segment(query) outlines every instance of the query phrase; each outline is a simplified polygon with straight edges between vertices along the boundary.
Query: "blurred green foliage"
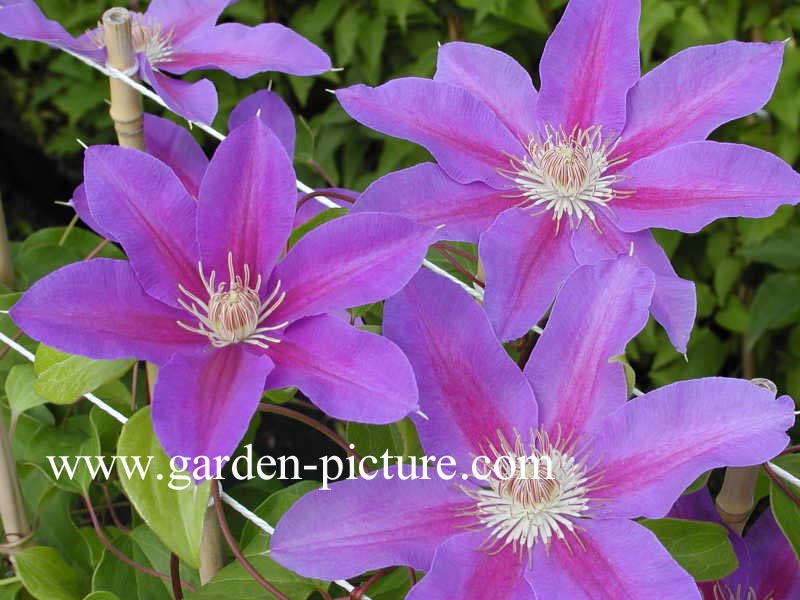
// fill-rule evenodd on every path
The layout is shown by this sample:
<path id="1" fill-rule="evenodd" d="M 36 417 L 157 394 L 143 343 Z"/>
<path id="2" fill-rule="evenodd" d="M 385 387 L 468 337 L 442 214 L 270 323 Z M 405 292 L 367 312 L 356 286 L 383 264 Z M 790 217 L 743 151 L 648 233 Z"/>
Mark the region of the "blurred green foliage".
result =
<path id="1" fill-rule="evenodd" d="M 380 175 L 428 159 L 426 152 L 411 143 L 390 139 L 351 122 L 326 89 L 361 83 L 376 85 L 396 76 L 432 76 L 438 44 L 457 39 L 487 44 L 510 53 L 535 76 L 544 41 L 560 16 L 564 0 L 243 0 L 227 9 L 222 18 L 251 24 L 278 19 L 322 46 L 342 70 L 317 78 L 259 75 L 242 82 L 221 73 L 201 73 L 214 81 L 220 94 L 220 113 L 214 125 L 225 132 L 227 114 L 245 95 L 269 85 L 288 101 L 297 114 L 298 143 L 295 160 L 299 178 L 312 185 L 322 185 L 326 177 L 339 186 L 361 190 Z M 681 379 L 714 375 L 765 377 L 776 382 L 780 391 L 800 399 L 800 221 L 796 207 L 786 207 L 764 220 L 730 219 L 715 223 L 696 235 L 656 232 L 680 275 L 697 283 L 698 318 L 686 360 L 671 347 L 662 329 L 651 322 L 629 348 L 627 358 L 637 375 L 637 386 L 645 390 Z M 77 454 L 88 436 L 105 454 L 114 454 L 120 426 L 94 409 L 70 416 L 69 407 L 43 406 L 45 398 L 17 391 L 13 383 L 34 377 L 28 368 L 18 370 L 5 386 L 16 429 L 15 443 L 26 500 L 39 521 L 38 541 L 61 550 L 81 589 L 112 589 L 118 594 L 164 594 L 164 585 L 140 575 L 103 550 L 90 528 L 76 526 L 68 511 L 75 511 L 74 490 L 45 476 L 44 454 Z M 800 31 L 800 0 L 644 0 L 641 27 L 642 64 L 645 72 L 684 47 L 730 40 L 788 40 L 782 76 L 771 102 L 759 113 L 724 126 L 712 136 L 716 140 L 745 143 L 774 152 L 798 168 L 800 157 L 800 52 L 795 41 Z M 0 118 L 32 136 L 44 155 L 54 156 L 80 174 L 81 150 L 76 137 L 89 144 L 114 142 L 106 111 L 107 81 L 82 64 L 43 45 L 0 38 L 0 97 L 10 101 Z M 101 240 L 85 231 L 42 230 L 13 247 L 21 290 L 55 267 L 82 259 Z M 167 571 L 167 550 L 135 514 L 131 516 L 132 537 L 110 528 L 109 535 L 126 553 L 158 570 Z M 75 34 L 93 26 L 108 4 L 101 0 L 39 0 L 44 12 Z M 376 448 L 414 447 L 414 436 L 403 423 L 382 428 L 351 427 L 342 434 Z M 232 565 L 224 574 L 242 587 L 220 586 L 229 598 L 258 598 L 264 593 Z M 113 380 L 102 388 L 102 395 L 123 411 L 131 402 L 129 386 Z M 398 598 L 407 587 L 407 578 L 391 575 L 375 588 L 373 598 Z M 369 327 L 379 324 L 379 305 L 354 311 Z M 0 599 L 17 597 L 19 582 L 10 579 L 0 585 Z M 244 537 L 255 555 L 263 549 L 263 535 L 249 531 Z M 2 375 L 21 360 L 12 354 L 0 358 Z M 267 490 L 244 487 L 237 492 L 264 500 Z M 92 572 L 96 581 L 112 580 L 120 572 L 126 577 L 102 588 L 91 585 Z M 268 500 L 256 512 L 272 518 L 276 509 Z M 28 576 L 43 557 L 28 555 Z M 307 597 L 315 588 L 302 582 L 297 597 Z M 198 138 L 210 152 L 215 143 L 197 130 Z M 12 305 L 17 295 L 0 296 L 2 308 Z M 65 198 L 35 198 L 45 206 Z M 5 319 L 0 326 L 10 336 L 15 330 Z M 109 246 L 103 256 L 119 256 L 118 250 Z M 283 492 L 279 505 L 294 495 Z M 211 591 L 196 597 L 218 597 Z M 111 485 L 114 499 L 121 490 Z"/>

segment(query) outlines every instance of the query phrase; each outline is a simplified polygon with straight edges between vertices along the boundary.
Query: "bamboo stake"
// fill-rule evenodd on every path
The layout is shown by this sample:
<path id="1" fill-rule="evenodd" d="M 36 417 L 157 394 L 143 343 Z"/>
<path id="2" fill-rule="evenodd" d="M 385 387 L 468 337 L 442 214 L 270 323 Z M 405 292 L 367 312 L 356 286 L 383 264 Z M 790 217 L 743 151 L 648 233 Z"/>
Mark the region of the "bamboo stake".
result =
<path id="1" fill-rule="evenodd" d="M 717 512 L 724 523 L 733 530 L 741 534 L 754 507 L 754 493 L 760 466 L 751 466 L 749 467 L 727 467 L 722 487 L 715 501 Z M 777 389 L 774 383 L 766 379 L 757 378 L 750 381 L 756 385 L 769 390 L 777 397 Z"/>
<path id="2" fill-rule="evenodd" d="M 222 534 L 213 504 L 207 508 L 204 518 L 202 535 L 200 545 L 200 555 L 199 576 L 201 585 L 205 585 L 209 581 L 223 568 L 222 543 Z"/>
<path id="3" fill-rule="evenodd" d="M 30 527 L 18 482 L 16 467 L 4 418 L 0 412 L 0 517 L 5 535 L 6 547 L 10 549 L 12 555 L 15 550 L 20 549 L 26 545 L 30 536 Z"/>
<path id="4" fill-rule="evenodd" d="M 142 97 L 133 89 L 118 79 L 111 77 L 110 82 L 110 92 L 111 106 L 109 113 L 113 121 L 118 140 L 120 146 L 144 150 L 143 117 Z M 121 6 L 106 10 L 102 18 L 105 35 L 108 65 L 126 74 L 135 74 L 137 62 L 132 33 L 130 12 Z"/>

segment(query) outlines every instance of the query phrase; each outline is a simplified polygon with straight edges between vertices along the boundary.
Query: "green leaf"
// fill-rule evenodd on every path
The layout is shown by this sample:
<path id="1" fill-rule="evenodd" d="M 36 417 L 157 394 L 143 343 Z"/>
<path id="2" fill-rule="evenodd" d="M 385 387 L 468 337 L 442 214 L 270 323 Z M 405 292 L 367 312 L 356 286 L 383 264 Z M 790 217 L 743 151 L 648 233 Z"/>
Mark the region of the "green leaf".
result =
<path id="1" fill-rule="evenodd" d="M 346 208 L 330 208 L 316 215 L 305 223 L 296 228 L 292 233 L 289 239 L 288 246 L 290 248 L 307 233 L 324 223 L 343 215 L 348 212 Z M 312 202 L 315 200 L 308 200 Z"/>
<path id="2" fill-rule="evenodd" d="M 23 587 L 18 577 L 9 578 L 0 580 L 0 600 L 16 600 L 19 592 Z"/>
<path id="3" fill-rule="evenodd" d="M 146 476 L 142 477 L 135 472 L 128 474 L 125 470 L 123 462 L 117 461 L 117 471 L 123 488 L 139 514 L 170 550 L 174 552 L 185 562 L 194 567 L 199 567 L 199 549 L 203 522 L 210 492 L 209 481 L 197 486 L 191 480 L 185 489 L 171 489 L 188 483 L 172 480 L 172 470 L 169 459 L 160 446 L 154 434 L 150 417 L 150 408 L 146 407 L 133 415 L 122 429 L 117 448 L 117 455 L 127 457 L 140 456 L 144 466 L 152 456 Z"/>
<path id="4" fill-rule="evenodd" d="M 797 302 L 797 298 L 800 297 L 800 279 L 797 275 L 782 273 L 778 273 L 768 277 L 756 291 L 750 310 L 750 318 L 748 326 L 748 348 L 752 348 L 755 344 L 767 331 L 780 328 L 794 322 L 800 314 L 800 306 Z"/>
<path id="5" fill-rule="evenodd" d="M 5 390 L 8 400 L 9 406 L 13 421 L 20 414 L 29 409 L 46 403 L 47 400 L 38 395 L 33 388 L 36 381 L 36 375 L 32 364 L 21 364 L 15 366 L 10 370 L 5 383 Z"/>
<path id="6" fill-rule="evenodd" d="M 677 562 L 698 581 L 711 581 L 723 578 L 739 567 L 737 559 L 725 528 L 718 524 L 670 518 L 653 520 L 645 519 L 641 523 L 655 534 Z"/>
<path id="7" fill-rule="evenodd" d="M 36 352 L 34 367 L 37 377 L 34 388 L 37 393 L 48 401 L 57 404 L 70 404 L 85 394 L 93 391 L 103 384 L 116 379 L 132 367 L 134 361 L 129 359 L 113 360 L 94 360 L 80 356 L 71 355 L 40 344 Z"/>
<path id="8" fill-rule="evenodd" d="M 800 507 L 792 501 L 781 488 L 771 480 L 770 487 L 770 498 L 773 514 L 777 522 L 800 561 Z M 776 465 L 794 475 L 800 478 L 800 455 L 793 454 L 779 457 L 773 461 Z M 800 498 L 800 488 L 788 482 L 784 481 L 787 487 L 794 492 L 795 497 Z"/>
<path id="9" fill-rule="evenodd" d="M 118 596 L 110 592 L 104 591 L 96 591 L 98 592 L 93 592 L 86 596 L 83 600 L 121 600 Z"/>
<path id="10" fill-rule="evenodd" d="M 75 573 L 64 561 L 61 556 L 55 549 L 44 546 L 36 546 L 23 550 L 15 555 L 15 559 L 19 578 L 27 591 L 36 598 L 44 600 L 79 600 L 83 596 L 79 592 Z"/>
<path id="11" fill-rule="evenodd" d="M 408 418 L 402 421 L 386 425 L 370 425 L 352 422 L 348 422 L 346 428 L 346 440 L 355 446 L 355 451 L 362 456 L 372 456 L 378 458 L 387 451 L 390 457 L 397 456 L 404 457 L 421 456 L 422 452 L 416 432 L 412 422 Z"/>
<path id="12" fill-rule="evenodd" d="M 799 227 L 792 227 L 778 231 L 757 245 L 741 248 L 739 254 L 749 259 L 770 264 L 780 269 L 787 270 L 795 270 L 800 268 L 800 246 L 797 242 L 800 231 Z"/>

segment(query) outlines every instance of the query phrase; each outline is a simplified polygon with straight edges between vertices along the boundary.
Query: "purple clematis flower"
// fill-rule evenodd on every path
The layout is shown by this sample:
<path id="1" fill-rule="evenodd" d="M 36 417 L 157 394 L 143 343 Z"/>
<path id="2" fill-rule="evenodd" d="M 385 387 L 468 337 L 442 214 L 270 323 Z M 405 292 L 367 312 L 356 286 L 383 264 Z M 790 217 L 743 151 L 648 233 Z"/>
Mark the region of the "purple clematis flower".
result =
<path id="1" fill-rule="evenodd" d="M 144 14 L 132 13 L 133 36 L 138 62 L 138 76 L 149 83 L 170 108 L 188 120 L 211 124 L 218 109 L 217 93 L 212 83 L 207 78 L 191 84 L 168 76 L 164 72 L 179 75 L 197 69 L 220 69 L 238 78 L 245 78 L 259 72 L 276 71 L 297 75 L 315 75 L 330 70 L 330 59 L 322 50 L 298 34 L 278 23 L 266 23 L 251 27 L 236 23 L 215 24 L 221 12 L 236 0 L 152 0 Z M 42 41 L 56 48 L 65 48 L 99 62 L 105 63 L 105 42 L 101 27 L 74 38 L 58 22 L 47 19 L 33 0 L 0 0 L 0 34 L 19 39 Z"/>
<path id="2" fill-rule="evenodd" d="M 763 217 L 782 205 L 800 202 L 800 176 L 776 156 L 748 146 L 704 141 L 720 124 L 755 112 L 767 102 L 778 79 L 784 44 L 730 42 L 686 49 L 640 78 L 638 30 L 640 0 L 572 0 L 545 47 L 540 65 L 541 91 L 535 89 L 528 73 L 508 55 L 481 45 L 455 42 L 440 47 L 434 79 L 400 78 L 375 88 L 358 85 L 336 92 L 342 107 L 356 120 L 376 130 L 422 144 L 437 160 L 384 176 L 367 189 L 354 209 L 400 213 L 434 226 L 444 223 L 443 238 L 477 243 L 485 272 L 485 310 L 502 341 L 520 337 L 545 314 L 564 278 L 578 265 L 596 263 L 636 248 L 636 257 L 657 275 L 651 310 L 679 351 L 685 352 L 696 312 L 694 284 L 677 277 L 667 257 L 648 230 L 655 227 L 694 233 L 717 218 L 729 216 Z"/>
<path id="3" fill-rule="evenodd" d="M 701 473 L 719 465 L 752 465 L 774 456 L 786 445 L 793 420 L 793 401 L 786 395 L 776 400 L 770 392 L 741 379 L 712 378 L 675 383 L 628 402 L 623 365 L 609 360 L 623 352 L 627 342 L 645 325 L 654 284 L 653 274 L 628 256 L 577 269 L 560 291 L 544 332 L 522 372 L 500 345 L 483 310 L 460 289 L 431 273 L 422 272 L 385 304 L 383 332 L 403 349 L 413 365 L 420 389 L 420 407 L 431 419 L 416 421 L 422 445 L 428 455 L 453 457 L 463 474 L 453 480 L 380 478 L 346 480 L 302 497 L 279 522 L 271 543 L 271 558 L 303 575 L 325 579 L 348 577 L 370 570 L 402 563 L 429 572 L 407 597 L 414 600 L 471 599 L 582 599 L 657 598 L 664 600 L 699 598 L 697 587 L 648 530 L 630 519 L 664 516 L 680 493 Z M 518 462 L 521 457 L 547 458 L 552 469 L 546 477 L 494 477 L 482 483 L 468 476 L 474 456 Z"/>
<path id="4" fill-rule="evenodd" d="M 747 530 L 744 537 L 728 528 L 729 537 L 739 562 L 738 569 L 721 580 L 699 584 L 704 600 L 788 600 L 800 597 L 800 564 L 789 543 L 777 524 L 771 510 L 767 509 Z M 715 509 L 708 489 L 704 488 L 696 492 L 681 497 L 670 512 L 670 516 L 677 518 L 712 522 L 724 525 Z"/>
<path id="5" fill-rule="evenodd" d="M 103 359 L 135 357 L 161 366 L 153 397 L 153 420 L 156 433 L 167 454 L 193 457 L 230 455 L 243 435 L 264 389 L 297 386 L 326 412 L 337 418 L 376 423 L 393 422 L 417 408 L 417 394 L 412 369 L 400 350 L 389 339 L 356 329 L 328 313 L 379 300 L 399 290 L 418 268 L 433 234 L 430 229 L 397 215 L 360 214 L 333 220 L 305 234 L 280 261 L 292 227 L 296 198 L 294 170 L 278 138 L 255 115 L 223 140 L 204 173 L 196 202 L 173 171 L 157 159 L 139 151 L 112 146 L 97 146 L 87 149 L 84 170 L 86 196 L 93 221 L 121 244 L 131 262 L 98 259 L 66 266 L 32 285 L 10 312 L 12 319 L 33 338 L 65 351 Z"/>

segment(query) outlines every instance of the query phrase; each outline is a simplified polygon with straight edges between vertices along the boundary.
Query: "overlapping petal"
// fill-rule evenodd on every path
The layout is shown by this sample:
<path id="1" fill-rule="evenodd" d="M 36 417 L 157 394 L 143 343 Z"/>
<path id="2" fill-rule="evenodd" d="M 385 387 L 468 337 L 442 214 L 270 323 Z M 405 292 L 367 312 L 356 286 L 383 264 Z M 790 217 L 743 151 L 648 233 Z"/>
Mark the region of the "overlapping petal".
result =
<path id="1" fill-rule="evenodd" d="M 539 599 L 566 598 L 573 600 L 618 600 L 622 598 L 658 598 L 662 600 L 700 600 L 700 593 L 691 576 L 675 562 L 653 533 L 637 523 L 623 519 L 580 520 L 577 539 L 568 535 L 566 542 L 556 541 L 547 548 L 540 544 L 535 547 L 531 570 L 527 578 Z"/>
<path id="2" fill-rule="evenodd" d="M 183 456 L 189 458 L 206 457 L 211 461 L 232 455 L 244 434 L 260 400 L 266 376 L 273 364 L 266 355 L 253 353 L 239 344 L 213 350 L 207 349 L 203 352 L 176 355 L 160 369 L 154 390 L 152 416 L 154 430 L 165 452 L 170 456 Z"/>
<path id="3" fill-rule="evenodd" d="M 296 321 L 279 335 L 281 342 L 271 346 L 268 352 L 276 366 L 265 383 L 268 389 L 296 386 L 325 412 L 335 418 L 359 422 L 384 424 L 400 420 L 418 407 L 418 394 L 411 366 L 397 346 L 385 338 L 353 327 L 335 316 L 321 315 Z"/>
<path id="4" fill-rule="evenodd" d="M 632 162 L 671 146 L 687 142 L 704 140 L 711 132 L 724 123 L 753 113 L 762 108 L 771 96 L 777 81 L 782 61 L 784 43 L 747 43 L 731 41 L 719 44 L 688 48 L 671 57 L 643 77 L 630 91 L 628 98 L 628 117 L 618 152 L 628 154 L 628 161 Z"/>
<path id="5" fill-rule="evenodd" d="M 234 267 L 239 274 L 246 264 L 255 275 L 267 277 L 282 251 L 291 230 L 296 202 L 295 175 L 290 161 L 277 137 L 261 120 L 254 116 L 249 121 L 232 131 L 216 150 L 201 184 L 197 226 L 197 232 L 202 260 L 207 272 L 227 273 L 228 252 L 232 254 Z"/>
<path id="6" fill-rule="evenodd" d="M 480 181 L 499 189 L 508 188 L 508 180 L 498 173 L 496 169 L 509 167 L 509 156 L 521 156 L 522 146 L 488 106 L 464 88 L 422 78 L 402 78 L 390 81 L 376 88 L 358 85 L 336 91 L 336 96 L 345 111 L 355 120 L 383 133 L 415 142 L 425 147 L 435 158 L 447 174 L 460 183 Z"/>
<path id="7" fill-rule="evenodd" d="M 169 167 L 155 158 L 137 150 L 115 146 L 94 146 L 87 149 L 84 164 L 85 188 L 91 214 L 102 229 L 110 232 L 123 246 L 140 283 L 150 295 L 172 306 L 178 306 L 179 284 L 196 292 L 199 285 L 197 270 L 198 252 L 195 231 L 196 205 L 180 181 Z"/>
<path id="8" fill-rule="evenodd" d="M 392 479 L 385 479 L 379 471 L 373 480 L 353 479 L 332 484 L 329 490 L 318 490 L 305 495 L 292 506 L 279 522 L 271 541 L 270 556 L 283 565 L 305 576 L 330 580 L 355 576 L 365 571 L 395 565 L 407 565 L 424 570 L 429 569 L 438 545 L 460 532 L 460 528 L 472 521 L 459 514 L 473 502 L 451 483 L 434 476 L 429 479 L 399 480 L 394 473 Z"/>
<path id="9" fill-rule="evenodd" d="M 172 31 L 175 40 L 180 40 L 199 30 L 205 30 L 214 26 L 223 10 L 236 0 L 152 0 L 149 5 L 145 14 L 147 19 L 159 25 L 165 32 Z"/>
<path id="10" fill-rule="evenodd" d="M 634 399 L 614 413 L 599 427 L 595 435 L 592 457 L 601 476 L 601 488 L 596 491 L 595 514 L 624 517 L 663 517 L 682 491 L 703 472 L 722 466 L 746 466 L 758 464 L 777 455 L 788 443 L 786 431 L 794 422 L 794 402 L 786 396 L 775 399 L 772 393 L 745 380 L 722 378 L 706 378 L 671 384 Z"/>
<path id="11" fill-rule="evenodd" d="M 174 112 L 189 120 L 205 124 L 211 124 L 218 110 L 218 99 L 216 89 L 209 79 L 204 79 L 194 82 L 190 82 L 173 78 L 153 69 L 147 60 L 141 60 L 139 64 L 141 77 L 152 86 L 154 90 Z"/>
<path id="12" fill-rule="evenodd" d="M 570 244 L 570 234 L 568 226 L 558 229 L 557 223 L 551 219 L 549 214 L 532 214 L 521 209 L 513 209 L 502 213 L 488 230 L 481 235 L 479 245 L 479 255 L 486 272 L 485 309 L 500 339 L 507 340 L 521 337 L 542 318 L 552 302 L 561 283 L 577 265 Z"/>
<path id="13" fill-rule="evenodd" d="M 390 173 L 376 180 L 361 195 L 351 212 L 370 211 L 396 213 L 432 227 L 441 227 L 437 234 L 444 239 L 477 243 L 481 233 L 490 226 L 499 213 L 514 206 L 518 200 L 483 183 L 460 184 L 452 179 L 435 163 L 422 163 L 410 168 Z"/>
<path id="14" fill-rule="evenodd" d="M 429 455 L 451 455 L 466 473 L 474 455 L 484 454 L 480 447 L 497 442 L 498 431 L 513 440 L 515 430 L 526 434 L 537 426 L 537 410 L 532 391 L 523 375 L 499 343 L 480 306 L 457 286 L 430 272 L 422 271 L 401 292 L 386 302 L 384 313 L 384 334 L 400 346 L 412 363 L 420 391 L 420 408 L 429 419 L 415 419 L 423 447 Z"/>
<path id="15" fill-rule="evenodd" d="M 86 196 L 85 185 L 82 183 L 75 188 L 70 204 L 82 221 L 89 227 L 99 235 L 112 241 L 117 241 L 113 235 L 100 226 L 94 218 L 89 207 L 88 200 Z"/>
<path id="16" fill-rule="evenodd" d="M 527 141 L 529 135 L 536 131 L 536 114 L 537 92 L 534 87 L 529 74 L 517 61 L 503 52 L 478 44 L 459 42 L 450 42 L 439 48 L 434 80 L 465 88 L 491 108 L 508 129 L 523 141 Z"/>
<path id="17" fill-rule="evenodd" d="M 278 23 L 263 23 L 254 27 L 250 27 L 237 23 L 224 23 L 210 29 L 204 30 L 179 42 L 168 62 L 160 66 L 171 73 L 182 74 L 192 70 L 213 68 L 222 70 L 238 78 L 245 78 L 263 71 L 277 71 L 294 75 L 316 75 L 329 70 L 331 66 L 330 59 L 320 48 L 290 29 Z"/>
<path id="18" fill-rule="evenodd" d="M 771 153 L 745 145 L 700 141 L 673 147 L 638 161 L 622 172 L 626 178 L 620 184 L 620 189 L 633 189 L 633 194 L 615 203 L 616 223 L 624 231 L 637 231 L 653 227 L 668 228 L 693 234 L 717 218 L 736 216 L 755 217 L 769 216 L 782 204 L 797 204 L 800 200 L 800 176 L 786 163 Z"/>
<path id="19" fill-rule="evenodd" d="M 144 129 L 145 149 L 147 153 L 157 158 L 171 168 L 192 197 L 197 198 L 201 181 L 209 162 L 203 150 L 188 130 L 166 119 L 145 113 L 144 118 Z"/>
<path id="20" fill-rule="evenodd" d="M 277 321 L 293 321 L 301 317 L 325 313 L 379 301 L 398 291 L 419 268 L 434 233 L 431 229 L 399 216 L 375 213 L 362 213 L 343 217 L 324 224 L 308 233 L 295 244 L 284 259 L 276 266 L 272 280 L 281 282 L 281 290 L 285 291 L 286 297 L 272 317 Z"/>
<path id="21" fill-rule="evenodd" d="M 533 600 L 537 599 L 524 575 L 527 565 L 509 546 L 496 553 L 479 549 L 487 540 L 487 533 L 483 531 L 460 534 L 447 540 L 437 549 L 430 572 L 408 593 L 407 600 L 440 600 L 444 598 L 457 598 L 461 600 L 484 600 L 488 598 L 494 598 L 506 600 Z"/>
<path id="22" fill-rule="evenodd" d="M 293 158 L 296 133 L 294 117 L 291 110 L 281 97 L 268 90 L 260 90 L 248 96 L 238 103 L 231 113 L 228 122 L 229 131 L 243 124 L 252 117 L 258 114 L 280 140 L 289 158 Z"/>
<path id="23" fill-rule="evenodd" d="M 620 133 L 625 123 L 626 113 L 626 94 L 640 77 L 638 27 L 641 8 L 639 0 L 570 0 L 561 20 L 547 41 L 540 65 L 541 86 L 537 110 L 540 121 L 569 132 L 576 126 L 583 128 L 600 125 L 609 132 Z"/>
<path id="24" fill-rule="evenodd" d="M 19 327 L 36 340 L 63 351 L 99 359 L 136 358 L 160 364 L 166 363 L 174 353 L 195 351 L 204 344 L 204 338 L 181 329 L 175 322 L 186 316 L 184 312 L 170 307 L 154 299 L 142 289 L 129 263 L 117 260 L 98 258 L 93 260 L 71 264 L 52 273 L 35 283 L 22 297 L 10 311 L 10 316 Z"/>
<path id="25" fill-rule="evenodd" d="M 651 308 L 652 315 L 665 329 L 674 347 L 681 353 L 686 353 L 688 343 L 696 315 L 697 301 L 694 283 L 678 277 L 664 251 L 650 232 L 646 230 L 630 233 L 619 230 L 610 218 L 599 213 L 596 218 L 600 230 L 589 223 L 584 223 L 574 231 L 571 240 L 576 259 L 581 264 L 594 264 L 602 260 L 612 259 L 622 254 L 628 254 L 653 271 L 655 275 L 655 287 Z"/>
<path id="26" fill-rule="evenodd" d="M 582 436 L 586 431 L 591 431 L 614 410 L 623 405 L 627 398 L 626 380 L 622 363 L 610 360 L 624 353 L 626 345 L 647 323 L 654 285 L 654 275 L 629 256 L 592 267 L 581 267 L 570 276 L 559 293 L 544 332 L 535 345 L 524 371 L 530 382 L 539 404 L 541 425 L 555 438 L 560 433 L 569 438 Z"/>

